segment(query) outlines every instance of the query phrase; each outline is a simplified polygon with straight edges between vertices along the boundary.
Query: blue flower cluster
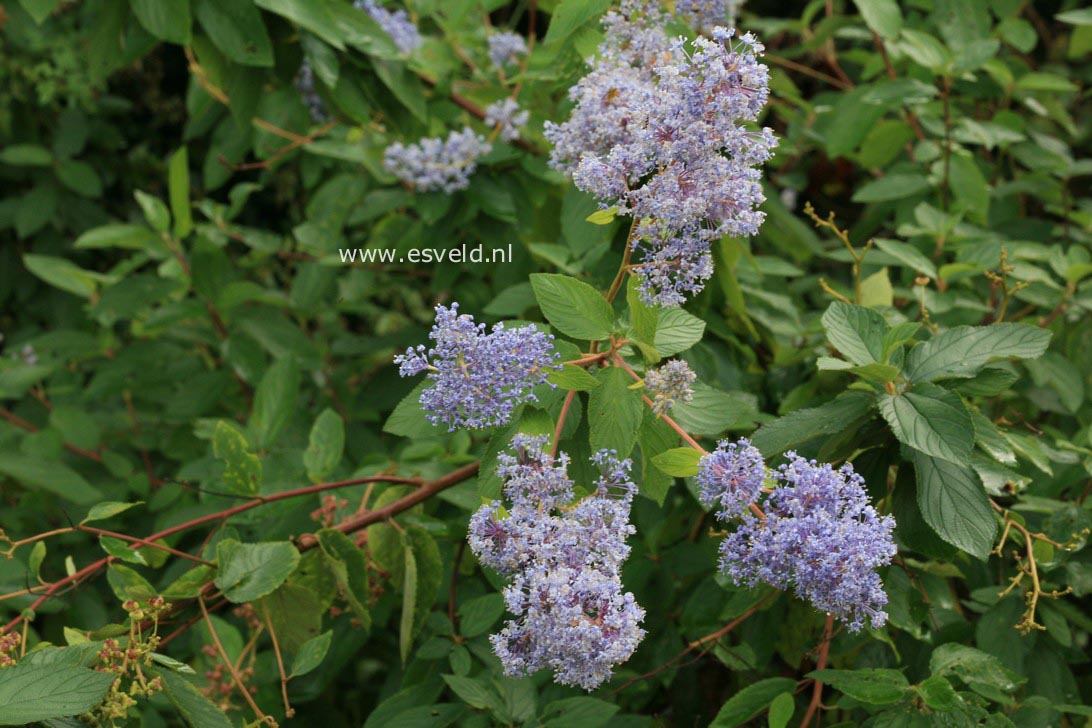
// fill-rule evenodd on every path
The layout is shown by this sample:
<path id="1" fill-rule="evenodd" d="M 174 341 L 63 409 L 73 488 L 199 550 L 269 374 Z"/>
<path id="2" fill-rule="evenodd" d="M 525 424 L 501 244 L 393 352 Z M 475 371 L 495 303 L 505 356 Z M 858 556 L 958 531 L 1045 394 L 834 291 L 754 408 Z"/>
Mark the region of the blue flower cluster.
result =
<path id="1" fill-rule="evenodd" d="M 696 375 L 685 360 L 670 360 L 660 367 L 646 371 L 644 378 L 644 385 L 652 399 L 652 411 L 658 415 L 665 414 L 678 402 L 691 402 L 693 395 L 692 386 L 696 379 Z"/>
<path id="2" fill-rule="evenodd" d="M 548 437 L 518 435 L 511 441 L 517 456 L 501 454 L 498 474 L 505 480 L 504 491 L 511 504 L 506 510 L 498 500 L 483 506 L 470 520 L 468 542 L 480 561 L 510 579 L 503 592 L 507 609 L 516 617 L 490 638 L 495 651 L 510 676 L 523 676 L 544 668 L 553 669 L 556 682 L 592 690 L 610 677 L 614 667 L 628 659 L 646 634 L 640 625 L 645 613 L 630 593 L 624 593 L 619 570 L 630 552 L 625 539 L 635 531 L 628 518 L 636 487 L 629 477 L 631 461 L 618 459 L 613 451 L 601 451 L 592 458 L 602 473 L 591 494 L 573 504 L 573 484 L 567 473 L 569 458 L 563 453 L 556 459 L 546 452 Z"/>
<path id="3" fill-rule="evenodd" d="M 491 104 L 485 108 L 484 122 L 488 125 L 498 127 L 500 138 L 505 141 L 513 141 L 519 138 L 521 128 L 525 126 L 529 119 L 529 112 L 521 109 L 518 103 L 513 98 L 506 98 Z"/>
<path id="4" fill-rule="evenodd" d="M 569 91 L 576 108 L 562 125 L 547 124 L 546 135 L 554 146 L 550 163 L 571 175 L 576 186 L 637 221 L 632 243 L 639 254 L 643 296 L 647 302 L 667 306 L 680 305 L 688 294 L 700 292 L 713 270 L 709 249 L 712 242 L 725 235 L 755 235 L 765 216 L 755 208 L 764 201 L 759 166 L 771 157 L 777 141 L 769 129 L 748 128 L 756 121 L 768 98 L 768 69 L 757 60 L 765 48 L 750 33 L 734 40 L 734 30 L 714 27 L 711 38 L 698 37 L 691 43 L 669 39 L 661 28 L 666 19 L 658 6 L 645 0 L 624 0 L 621 11 L 608 14 L 604 22 L 608 36 L 590 73 Z"/>
<path id="5" fill-rule="evenodd" d="M 391 11 L 381 5 L 375 0 L 355 0 L 354 7 L 367 13 L 390 37 L 401 53 L 410 54 L 421 45 L 422 39 L 418 29 L 404 10 Z"/>
<path id="6" fill-rule="evenodd" d="M 772 473 L 779 483 L 763 502 L 764 516 L 744 512 L 740 527 L 721 543 L 721 567 L 736 583 L 748 586 L 764 583 L 783 589 L 791 587 L 798 596 L 811 602 L 818 609 L 839 618 L 854 632 L 869 624 L 876 629 L 885 623 L 887 597 L 876 569 L 889 564 L 897 551 L 891 534 L 895 524 L 892 516 L 882 516 L 871 506 L 862 479 L 847 462 L 840 470 L 788 453 L 788 462 Z M 702 492 L 703 500 L 720 502 L 726 508 L 719 515 L 737 513 L 737 503 L 747 499 L 759 477 L 759 459 L 755 450 L 742 440 L 737 449 L 724 449 L 720 460 L 725 493 L 717 493 L 712 477 L 716 466 L 709 466 Z"/>
<path id="7" fill-rule="evenodd" d="M 734 444 L 725 439 L 720 441 L 716 450 L 703 456 L 699 462 L 699 471 L 696 477 L 701 501 L 708 507 L 719 505 L 718 517 L 725 520 L 740 516 L 759 498 L 765 478 L 766 468 L 762 454 L 744 437 Z"/>
<path id="8" fill-rule="evenodd" d="M 509 63 L 513 63 L 528 52 L 528 46 L 523 36 L 510 31 L 499 31 L 491 34 L 488 38 L 488 54 L 491 62 L 498 68 L 502 68 Z"/>
<path id="9" fill-rule="evenodd" d="M 426 370 L 433 384 L 421 393 L 420 402 L 429 420 L 435 424 L 447 424 L 450 431 L 462 427 L 478 429 L 507 423 L 516 407 L 525 402 L 537 400 L 531 389 L 545 382 L 548 372 L 560 368 L 556 361 L 559 357 L 553 346 L 553 336 L 540 332 L 532 325 L 509 329 L 499 322 L 487 335 L 484 324 L 476 324 L 472 315 L 458 313 L 458 302 L 449 307 L 437 305 L 435 322 L 430 335 L 435 344 L 426 354 L 425 346 L 412 347 L 394 358 L 401 376 L 412 376 Z"/>
<path id="10" fill-rule="evenodd" d="M 445 139 L 437 137 L 424 138 L 414 144 L 392 143 L 384 152 L 384 167 L 403 182 L 423 191 L 441 190 L 449 193 L 466 188 L 469 184 L 469 178 L 476 169 L 478 159 L 491 151 L 491 146 L 486 139 L 465 126 L 461 131 L 451 131 Z"/>
<path id="11" fill-rule="evenodd" d="M 705 31 L 721 25 L 729 27 L 735 27 L 740 9 L 743 4 L 744 0 L 676 0 L 675 7 L 675 13 L 697 31 Z"/>

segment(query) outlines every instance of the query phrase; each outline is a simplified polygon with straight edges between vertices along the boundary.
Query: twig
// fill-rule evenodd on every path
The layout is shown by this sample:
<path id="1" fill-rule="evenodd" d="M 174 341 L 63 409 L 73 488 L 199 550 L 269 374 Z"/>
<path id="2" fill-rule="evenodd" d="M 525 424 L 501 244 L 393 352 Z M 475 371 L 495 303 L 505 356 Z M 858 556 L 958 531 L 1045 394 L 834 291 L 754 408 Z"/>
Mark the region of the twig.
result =
<path id="1" fill-rule="evenodd" d="M 819 654 L 816 669 L 821 670 L 826 667 L 832 635 L 834 616 L 829 613 L 826 618 L 822 640 L 819 649 Z M 823 683 L 819 680 L 815 680 L 810 704 L 799 728 L 807 728 L 813 718 L 819 709 L 821 702 Z"/>
<path id="2" fill-rule="evenodd" d="M 197 601 L 214 645 L 219 653 L 221 659 L 231 675 L 238 690 L 243 696 L 259 720 L 271 726 L 278 725 L 271 717 L 264 714 L 254 700 L 246 686 L 243 682 L 236 668 L 229 658 L 217 634 L 215 627 L 212 622 L 203 597 L 199 593 Z"/>
<path id="3" fill-rule="evenodd" d="M 263 608 L 267 629 L 272 641 L 276 660 L 280 677 L 282 698 L 285 710 L 285 718 L 291 718 L 296 714 L 290 704 L 287 689 L 289 678 L 286 673 L 283 659 L 276 633 L 273 627 L 266 604 L 263 602 Z"/>

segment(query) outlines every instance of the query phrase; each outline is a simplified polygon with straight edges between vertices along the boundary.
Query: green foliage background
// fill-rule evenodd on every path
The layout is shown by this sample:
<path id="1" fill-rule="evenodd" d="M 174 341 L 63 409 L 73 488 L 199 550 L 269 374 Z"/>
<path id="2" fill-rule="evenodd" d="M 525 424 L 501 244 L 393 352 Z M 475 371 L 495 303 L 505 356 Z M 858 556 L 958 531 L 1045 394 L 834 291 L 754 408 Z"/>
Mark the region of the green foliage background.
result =
<path id="1" fill-rule="evenodd" d="M 715 278 L 683 311 L 651 311 L 621 295 L 607 318 L 572 294 L 577 279 L 605 291 L 621 261 L 625 221 L 586 220 L 597 206 L 546 165 L 542 121 L 566 118 L 568 90 L 599 43 L 606 0 L 413 0 L 408 7 L 428 39 L 407 59 L 375 23 L 345 0 L 22 0 L 0 4 L 0 524 L 15 549 L 0 564 L 0 615 L 25 641 L 14 667 L 0 668 L 0 724 L 71 725 L 107 691 L 95 664 L 104 639 L 132 636 L 123 601 L 162 595 L 175 606 L 160 624 L 162 689 L 139 701 L 116 725 L 242 725 L 256 715 L 237 690 L 202 697 L 221 650 L 247 670 L 257 708 L 284 723 L 278 652 L 292 676 L 285 693 L 300 725 L 799 726 L 821 679 L 825 707 L 811 725 L 1082 726 L 1092 717 L 1089 514 L 1092 467 L 1092 204 L 1088 89 L 1092 76 L 1092 11 L 1072 1 L 882 0 L 748 3 L 740 24 L 768 44 L 772 95 L 764 121 L 782 140 L 766 176 L 768 218 L 756 239 L 718 242 Z M 879 508 L 896 516 L 900 556 L 884 575 L 891 619 L 885 629 L 824 637 L 824 617 L 785 593 L 738 589 L 716 573 L 717 524 L 698 505 L 678 436 L 647 412 L 619 369 L 569 376 L 501 433 L 447 433 L 426 423 L 391 356 L 426 339 L 434 303 L 456 301 L 481 320 L 549 320 L 568 360 L 611 332 L 637 342 L 622 352 L 637 369 L 663 355 L 686 358 L 703 384 L 676 420 L 705 444 L 749 433 L 769 459 L 791 449 L 827 461 L 853 460 Z M 549 675 L 505 679 L 486 639 L 503 618 L 499 578 L 481 570 L 463 545 L 468 515 L 498 490 L 494 459 L 515 430 L 552 432 L 567 389 L 579 390 L 561 436 L 579 483 L 592 441 L 632 448 L 642 489 L 624 582 L 648 611 L 645 643 L 593 696 L 553 684 Z M 382 149 L 469 124 L 482 131 L 481 108 L 515 90 L 533 118 L 520 144 L 497 143 L 463 193 L 414 193 L 382 170 Z M 452 246 L 515 247 L 511 265 L 343 265 L 338 248 Z M 485 58 L 489 23 L 538 36 L 525 67 L 501 77 Z M 295 79 L 304 58 L 313 66 L 330 123 L 312 122 Z M 161 542 L 188 558 L 131 541 L 178 527 Z M 560 310 L 537 304 L 550 280 L 563 292 Z M 327 482 L 382 479 L 333 490 L 284 495 Z"/>

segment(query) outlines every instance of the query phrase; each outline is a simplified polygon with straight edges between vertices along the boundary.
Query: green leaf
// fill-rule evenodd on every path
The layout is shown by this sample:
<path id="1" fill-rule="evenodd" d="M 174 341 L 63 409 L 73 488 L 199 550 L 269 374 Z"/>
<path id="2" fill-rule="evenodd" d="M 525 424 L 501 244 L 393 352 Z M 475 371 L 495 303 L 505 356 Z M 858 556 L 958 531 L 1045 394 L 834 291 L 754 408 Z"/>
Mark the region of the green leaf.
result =
<path id="1" fill-rule="evenodd" d="M 26 269 L 45 282 L 55 287 L 83 298 L 89 298 L 97 291 L 97 276 L 84 270 L 65 258 L 34 254 L 24 254 L 22 258 Z"/>
<path id="2" fill-rule="evenodd" d="M 85 668 L 63 665 L 49 665 L 18 664 L 0 671 L 0 725 L 24 725 L 35 722 L 81 714 L 89 710 L 100 702 L 114 680 L 114 675 Z"/>
<path id="3" fill-rule="evenodd" d="M 158 670 L 157 674 L 164 682 L 164 694 L 192 728 L 232 728 L 232 723 L 219 708 L 200 692 L 198 688 L 183 676 L 169 670 Z"/>
<path id="4" fill-rule="evenodd" d="M 217 558 L 219 570 L 214 583 L 229 601 L 236 603 L 251 602 L 273 592 L 285 581 L 298 565 L 300 557 L 299 551 L 289 542 L 241 543 L 232 539 L 226 539 L 217 544 Z"/>
<path id="5" fill-rule="evenodd" d="M 67 189 L 83 197 L 94 199 L 102 196 L 103 189 L 102 182 L 94 167 L 84 161 L 66 159 L 60 161 L 55 170 L 58 178 Z"/>
<path id="6" fill-rule="evenodd" d="M 950 161 L 949 181 L 956 203 L 953 207 L 966 212 L 967 218 L 973 222 L 985 225 L 988 219 L 990 202 L 990 185 L 974 160 L 970 156 L 953 155 Z"/>
<path id="7" fill-rule="evenodd" d="M 935 385 L 922 382 L 899 395 L 881 394 L 878 401 L 880 412 L 900 441 L 930 455 L 959 463 L 966 463 L 974 444 L 974 427 L 969 413 L 958 395 Z"/>
<path id="8" fill-rule="evenodd" d="M 501 618 L 505 611 L 504 598 L 499 594 L 486 594 L 470 600 L 461 605 L 458 612 L 459 622 L 459 633 L 464 637 L 469 638 L 484 634 Z"/>
<path id="9" fill-rule="evenodd" d="M 47 554 L 47 546 L 45 540 L 40 540 L 35 543 L 28 558 L 27 567 L 28 571 L 38 583 L 42 583 L 40 572 L 41 566 Z"/>
<path id="10" fill-rule="evenodd" d="M 900 671 L 889 669 L 870 668 L 872 669 L 842 670 L 826 669 L 809 672 L 808 676 L 832 686 L 846 695 L 862 702 L 878 705 L 894 703 L 902 699 L 909 687 L 909 683 Z"/>
<path id="11" fill-rule="evenodd" d="M 1037 327 L 1014 323 L 999 323 L 983 327 L 959 326 L 945 331 L 926 342 L 917 345 L 910 350 L 904 370 L 908 379 L 912 381 L 933 381 L 952 378 L 968 378 L 974 376 L 986 364 L 995 360 L 1008 358 L 1033 359 L 1043 355 L 1051 339 L 1051 332 Z"/>
<path id="12" fill-rule="evenodd" d="M 309 640 L 301 646 L 291 666 L 290 677 L 298 677 L 306 674 L 317 668 L 325 657 L 332 641 L 333 631 L 329 630 Z"/>
<path id="13" fill-rule="evenodd" d="M 107 582 L 119 600 L 123 601 L 127 600 L 146 601 L 157 594 L 157 590 L 142 576 L 135 570 L 117 563 L 110 563 L 107 572 Z"/>
<path id="14" fill-rule="evenodd" d="M 674 478 L 655 467 L 652 462 L 657 455 L 677 445 L 679 441 L 678 434 L 646 406 L 638 436 L 638 442 L 641 454 L 639 488 L 641 494 L 655 501 L 658 505 L 662 505 L 668 492 L 674 483 Z"/>
<path id="15" fill-rule="evenodd" d="M 283 17 L 313 33 L 338 50 L 344 50 L 343 36 L 341 28 L 331 10 L 330 0 L 254 0 L 255 5 Z"/>
<path id="16" fill-rule="evenodd" d="M 130 549 L 128 543 L 122 540 L 116 538 L 105 536 L 100 536 L 99 543 L 104 551 L 115 558 L 125 562 L 147 567 L 149 563 L 140 549 Z"/>
<path id="17" fill-rule="evenodd" d="M 543 709 L 544 728 L 599 728 L 607 723 L 618 711 L 620 707 L 606 701 L 588 697 L 574 697 L 551 701 Z"/>
<path id="18" fill-rule="evenodd" d="M 334 529 L 326 528 L 317 532 L 316 537 L 339 586 L 346 599 L 366 630 L 371 627 L 371 615 L 368 606 L 369 595 L 367 561 L 363 553 L 348 536 Z"/>
<path id="19" fill-rule="evenodd" d="M 0 473 L 29 487 L 41 489 L 55 494 L 63 498 L 79 504 L 93 503 L 102 499 L 103 495 L 98 489 L 90 484 L 77 472 L 58 462 L 14 453 L 0 453 Z"/>
<path id="20" fill-rule="evenodd" d="M 986 688 L 1008 694 L 1014 692 L 1026 679 L 1006 667 L 998 657 L 968 646 L 952 643 L 947 643 L 937 647 L 930 656 L 929 667 L 934 676 L 954 676 L 973 689 Z"/>
<path id="21" fill-rule="evenodd" d="M 109 501 L 94 505 L 89 510 L 86 516 L 80 523 L 85 524 L 95 521 L 104 520 L 111 518 L 136 506 L 143 505 L 144 501 L 138 501 L 130 503 L 114 502 Z"/>
<path id="22" fill-rule="evenodd" d="M 609 338 L 613 328 L 613 312 L 610 305 L 601 294 L 588 284 L 565 275 L 540 273 L 529 276 L 539 306 L 547 320 L 560 332 L 575 339 L 599 340 Z"/>
<path id="23" fill-rule="evenodd" d="M 326 407 L 315 421 L 309 437 L 309 444 L 303 455 L 303 462 L 310 480 L 315 483 L 320 482 L 334 471 L 343 456 L 345 440 L 344 424 L 340 416 L 332 409 Z"/>
<path id="24" fill-rule="evenodd" d="M 424 411 L 420 404 L 420 397 L 425 388 L 431 385 L 431 381 L 426 379 L 415 386 L 413 390 L 400 401 L 384 425 L 383 430 L 394 435 L 411 438 L 434 437 L 443 432 L 426 418 Z"/>
<path id="25" fill-rule="evenodd" d="M 404 550 L 403 597 L 399 634 L 400 655 L 404 666 L 408 659 L 413 640 L 414 619 L 417 596 L 417 564 L 413 549 L 409 543 Z"/>
<path id="26" fill-rule="evenodd" d="M 654 346 L 656 333 L 659 322 L 660 309 L 648 305 L 642 300 L 639 289 L 638 281 L 635 276 L 629 276 L 627 280 L 626 298 L 633 330 L 633 335 L 641 342 L 649 346 Z M 658 360 L 659 356 L 657 351 L 654 360 Z"/>
<path id="27" fill-rule="evenodd" d="M 598 210 L 592 213 L 585 218 L 586 221 L 596 225 L 606 225 L 612 222 L 615 218 L 617 213 L 614 208 L 607 208 Z"/>
<path id="28" fill-rule="evenodd" d="M 155 37 L 180 45 L 188 45 L 191 41 L 191 27 L 190 0 L 129 0 L 131 9 L 142 26 Z"/>
<path id="29" fill-rule="evenodd" d="M 610 0 L 562 0 L 554 8 L 543 44 L 559 43 L 565 40 L 577 30 L 601 16 L 610 4 Z"/>
<path id="30" fill-rule="evenodd" d="M 271 630 L 277 635 L 278 643 L 286 661 L 293 659 L 306 642 L 318 636 L 321 632 L 324 607 L 319 600 L 320 595 L 308 587 L 288 580 L 271 593 L 260 600 L 257 612 L 259 617 L 267 615 Z"/>
<path id="31" fill-rule="evenodd" d="M 831 344 L 855 365 L 864 365 L 875 362 L 883 362 L 883 345 L 884 335 L 889 328 L 882 316 L 878 312 L 862 306 L 835 301 L 827 309 L 822 318 L 827 337 Z"/>
<path id="32" fill-rule="evenodd" d="M 223 484 L 228 491 L 241 495 L 255 495 L 259 492 L 262 479 L 262 464 L 260 459 L 249 451 L 249 445 L 245 437 L 234 424 L 219 419 L 214 427 L 212 440 L 214 457 L 224 462 Z"/>
<path id="33" fill-rule="evenodd" d="M 937 269 L 931 260 L 912 245 L 898 241 L 878 238 L 874 242 L 876 247 L 894 258 L 900 263 L 919 273 L 934 279 L 938 277 Z"/>
<path id="34" fill-rule="evenodd" d="M 768 724 L 769 728 L 785 728 L 794 713 L 795 705 L 792 692 L 786 692 L 780 693 L 771 703 L 768 716 Z"/>
<path id="35" fill-rule="evenodd" d="M 459 698 L 472 707 L 480 710 L 489 709 L 495 705 L 497 696 L 478 680 L 463 676 L 444 674 L 442 678 L 448 686 Z"/>
<path id="36" fill-rule="evenodd" d="M 284 358 L 271 365 L 264 374 L 255 394 L 254 402 L 248 426 L 258 448 L 266 449 L 275 443 L 295 411 L 300 379 L 300 368 L 292 358 Z"/>
<path id="37" fill-rule="evenodd" d="M 565 364 L 561 370 L 551 372 L 546 379 L 550 382 L 563 389 L 573 391 L 589 391 L 600 386 L 600 382 L 583 368 L 575 365 Z"/>
<path id="38" fill-rule="evenodd" d="M 199 23 L 216 47 L 231 61 L 249 66 L 272 67 L 274 61 L 272 44 L 259 11 L 251 0 L 194 0 L 194 13 Z"/>
<path id="39" fill-rule="evenodd" d="M 627 457 L 633 448 L 642 419 L 643 403 L 638 392 L 629 388 L 631 380 L 625 372 L 615 366 L 599 371 L 596 376 L 602 385 L 590 392 L 587 414 L 590 433 L 590 444 L 593 452 L 603 448 L 616 450 L 619 457 Z"/>
<path id="40" fill-rule="evenodd" d="M 886 39 L 895 39 L 898 35 L 903 23 L 902 15 L 896 0 L 855 0 L 855 4 L 869 29 Z"/>
<path id="41" fill-rule="evenodd" d="M 216 569 L 213 567 L 201 564 L 183 574 L 161 591 L 163 596 L 169 600 L 188 599 L 195 598 L 206 584 L 214 579 Z"/>
<path id="42" fill-rule="evenodd" d="M 134 190 L 134 197 L 142 209 L 145 219 L 152 228 L 158 232 L 166 233 L 170 226 L 170 213 L 163 201 L 140 190 Z M 158 0 L 147 0 L 151 2 L 158 2 Z"/>
<path id="43" fill-rule="evenodd" d="M 867 183 L 859 188 L 852 197 L 853 202 L 865 203 L 886 202 L 905 198 L 920 194 L 930 189 L 929 181 L 923 174 L 896 174 L 887 175 Z"/>
<path id="44" fill-rule="evenodd" d="M 673 477 L 690 477 L 698 474 L 698 464 L 702 456 L 701 452 L 691 447 L 679 447 L 661 453 L 652 458 L 652 462 L 660 470 Z"/>
<path id="45" fill-rule="evenodd" d="M 160 240 L 145 225 L 123 224 L 110 224 L 89 230 L 78 237 L 74 244 L 75 248 L 86 249 L 117 248 L 135 250 L 148 250 Z"/>
<path id="46" fill-rule="evenodd" d="M 35 144 L 14 144 L 6 147 L 0 151 L 0 163 L 15 166 L 36 166 L 47 167 L 53 165 L 53 154 L 45 148 Z"/>
<path id="47" fill-rule="evenodd" d="M 933 675 L 922 682 L 914 688 L 921 696 L 927 706 L 932 709 L 941 712 L 949 712 L 963 707 L 963 701 L 955 691 L 951 684 L 944 677 Z"/>
<path id="48" fill-rule="evenodd" d="M 1068 11 L 1056 14 L 1055 17 L 1058 21 L 1080 26 L 1092 26 L 1092 8 L 1082 8 Z"/>
<path id="49" fill-rule="evenodd" d="M 724 704 L 711 724 L 709 728 L 735 728 L 766 709 L 780 694 L 795 689 L 795 681 L 788 678 L 773 677 L 761 680 L 750 685 L 737 692 Z"/>
<path id="50" fill-rule="evenodd" d="M 660 355 L 666 357 L 675 355 L 689 349 L 701 340 L 705 329 L 705 321 L 679 308 L 660 309 L 654 342 L 655 347 Z"/>
<path id="51" fill-rule="evenodd" d="M 170 208 L 174 221 L 174 235 L 178 238 L 185 238 L 193 230 L 193 223 L 190 205 L 189 173 L 187 148 L 183 146 L 170 157 L 168 164 L 168 185 Z"/>
<path id="52" fill-rule="evenodd" d="M 977 475 L 967 466 L 928 456 L 922 453 L 915 453 L 913 457 L 917 479 L 917 501 L 923 519 L 943 540 L 984 561 L 993 547 L 997 524 L 984 489 Z"/>
<path id="53" fill-rule="evenodd" d="M 760 428 L 751 438 L 752 444 L 762 452 L 765 457 L 773 457 L 819 436 L 836 434 L 846 428 L 848 424 L 868 413 L 875 404 L 874 394 L 858 391 L 849 391 L 818 407 L 796 410 Z"/>

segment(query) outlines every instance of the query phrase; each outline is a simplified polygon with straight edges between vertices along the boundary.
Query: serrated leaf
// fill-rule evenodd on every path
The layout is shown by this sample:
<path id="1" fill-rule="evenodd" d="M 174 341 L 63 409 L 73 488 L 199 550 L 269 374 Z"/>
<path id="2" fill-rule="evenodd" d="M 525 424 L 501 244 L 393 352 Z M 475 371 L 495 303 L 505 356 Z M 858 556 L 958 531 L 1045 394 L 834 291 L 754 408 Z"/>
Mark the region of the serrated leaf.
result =
<path id="1" fill-rule="evenodd" d="M 639 394 L 630 388 L 631 380 L 620 368 L 610 367 L 601 371 L 596 375 L 601 385 L 590 392 L 587 412 L 592 452 L 603 448 L 616 450 L 619 457 L 627 457 L 633 448 L 642 419 L 644 405 Z"/>
<path id="2" fill-rule="evenodd" d="M 984 489 L 977 475 L 967 466 L 915 452 L 913 457 L 917 479 L 917 502 L 923 519 L 943 540 L 984 561 L 993 547 L 997 524 Z"/>
<path id="3" fill-rule="evenodd" d="M 1012 323 L 1000 323 L 982 327 L 960 326 L 948 330 L 910 349 L 904 369 L 907 378 L 912 381 L 934 381 L 952 378 L 968 378 L 974 376 L 989 362 L 1006 358 L 1035 359 L 1045 352 L 1052 336 L 1051 332 L 1034 326 Z"/>
<path id="4" fill-rule="evenodd" d="M 219 419 L 214 427 L 212 441 L 214 457 L 224 462 L 223 484 L 228 491 L 241 495 L 256 495 L 259 491 L 262 480 L 262 464 L 260 459 L 249 451 L 249 445 L 245 437 L 234 425 Z"/>
<path id="5" fill-rule="evenodd" d="M 17 664 L 0 671 L 0 725 L 25 725 L 34 722 L 82 714 L 100 702 L 114 680 L 114 675 L 80 667 L 51 665 L 43 666 Z"/>
<path id="6" fill-rule="evenodd" d="M 403 598 L 399 632 L 400 655 L 404 666 L 408 658 L 413 640 L 413 631 L 415 610 L 417 594 L 417 565 L 413 549 L 407 543 L 404 552 Z"/>
<path id="7" fill-rule="evenodd" d="M 869 29 L 886 39 L 895 39 L 898 35 L 903 23 L 902 15 L 896 0 L 855 0 L 855 4 Z"/>
<path id="8" fill-rule="evenodd" d="M 849 391 L 831 401 L 817 407 L 797 410 L 761 427 L 751 438 L 752 443 L 766 457 L 773 457 L 821 435 L 831 435 L 842 431 L 850 423 L 869 412 L 875 404 L 875 396 L 869 392 Z"/>
<path id="9" fill-rule="evenodd" d="M 367 560 L 362 552 L 348 536 L 334 529 L 326 528 L 317 532 L 316 537 L 342 593 L 365 628 L 369 629 L 371 625 L 371 616 L 368 604 L 369 595 L 367 569 Z"/>
<path id="10" fill-rule="evenodd" d="M 652 462 L 660 470 L 673 477 L 690 477 L 698 474 L 698 464 L 702 456 L 701 452 L 691 447 L 679 447 L 661 453 L 652 458 Z"/>
<path id="11" fill-rule="evenodd" d="M 300 368 L 292 358 L 283 358 L 271 365 L 264 374 L 255 394 L 253 407 L 248 423 L 248 429 L 253 434 L 256 446 L 261 449 L 265 449 L 273 445 L 284 429 L 294 412 L 300 383 Z"/>
<path id="12" fill-rule="evenodd" d="M 184 677 L 170 670 L 157 672 L 164 684 L 164 694 L 192 728 L 232 728 L 232 723 L 222 711 L 204 695 L 200 691 L 196 686 Z"/>
<path id="13" fill-rule="evenodd" d="M 879 313 L 863 306 L 836 301 L 827 308 L 822 318 L 828 341 L 854 365 L 863 365 L 875 362 L 883 362 L 883 344 L 884 336 L 889 327 Z"/>
<path id="14" fill-rule="evenodd" d="M 600 381 L 580 366 L 565 364 L 561 370 L 552 372 L 547 376 L 547 381 L 563 389 L 573 391 L 589 391 L 600 386 Z"/>
<path id="15" fill-rule="evenodd" d="M 536 299 L 543 314 L 553 327 L 562 333 L 575 339 L 598 340 L 609 338 L 613 327 L 613 310 L 602 294 L 588 284 L 565 275 L 540 273 L 529 276 Z"/>
<path id="16" fill-rule="evenodd" d="M 290 677 L 298 677 L 306 674 L 317 668 L 325 657 L 331 644 L 333 633 L 331 629 L 309 640 L 301 646 L 291 666 Z"/>
<path id="17" fill-rule="evenodd" d="M 842 670 L 828 669 L 812 671 L 808 676 L 831 686 L 852 698 L 867 703 L 878 705 L 894 703 L 902 699 L 909 687 L 909 683 L 901 672 L 890 669 L 871 668 L 873 669 Z"/>
<path id="18" fill-rule="evenodd" d="M 343 455 L 345 440 L 344 424 L 340 416 L 330 408 L 326 408 L 316 419 L 309 437 L 309 444 L 303 455 L 303 463 L 312 482 L 318 483 L 335 470 Z"/>
<path id="19" fill-rule="evenodd" d="M 744 688 L 736 693 L 723 705 L 709 728 L 736 728 L 767 708 L 778 695 L 795 688 L 795 680 L 776 677 L 760 680 Z"/>
<path id="20" fill-rule="evenodd" d="M 103 495 L 98 489 L 87 482 L 79 473 L 60 463 L 13 453 L 0 453 L 0 474 L 5 475 L 27 486 L 44 490 L 76 503 L 91 503 L 102 499 Z"/>
<path id="21" fill-rule="evenodd" d="M 237 604 L 251 602 L 273 592 L 282 584 L 295 569 L 300 559 L 299 551 L 289 542 L 241 543 L 232 539 L 226 539 L 217 544 L 217 559 L 219 569 L 214 583 L 229 601 Z"/>
<path id="22" fill-rule="evenodd" d="M 930 455 L 956 462 L 966 462 L 974 445 L 974 430 L 970 415 L 959 396 L 936 385 L 922 383 L 898 395 L 884 393 L 879 396 L 878 402 L 880 412 L 900 441 Z"/>
<path id="23" fill-rule="evenodd" d="M 705 329 L 705 322 L 701 319 L 680 308 L 660 309 L 654 341 L 657 352 L 664 357 L 672 356 L 689 349 L 701 340 Z"/>

